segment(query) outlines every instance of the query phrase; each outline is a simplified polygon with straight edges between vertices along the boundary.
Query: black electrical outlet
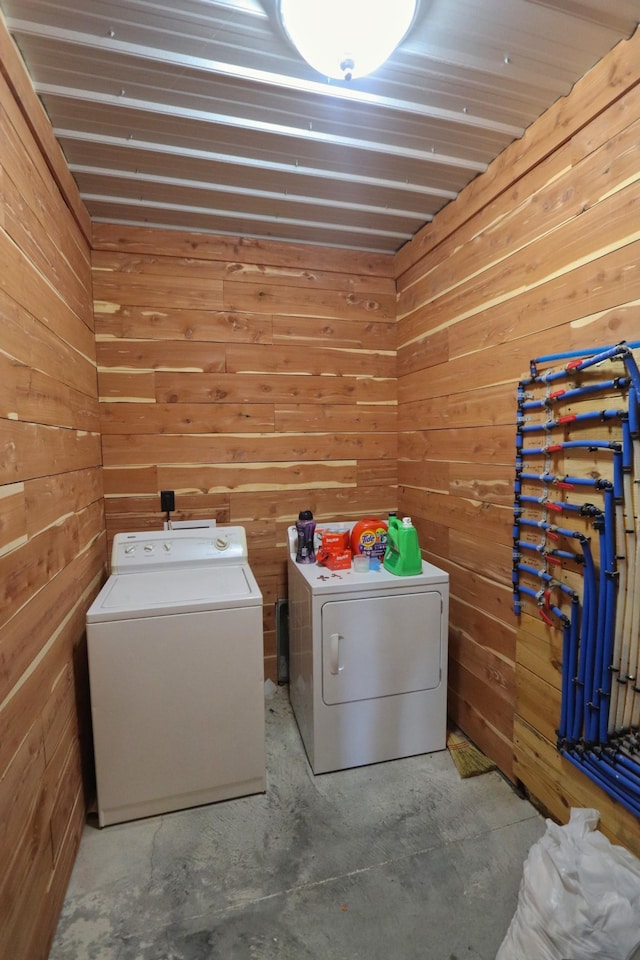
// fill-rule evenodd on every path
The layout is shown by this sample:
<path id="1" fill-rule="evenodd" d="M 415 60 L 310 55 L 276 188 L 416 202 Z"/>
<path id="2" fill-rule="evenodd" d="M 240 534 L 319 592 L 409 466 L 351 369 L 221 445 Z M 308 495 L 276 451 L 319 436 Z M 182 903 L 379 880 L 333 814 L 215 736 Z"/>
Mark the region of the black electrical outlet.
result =
<path id="1" fill-rule="evenodd" d="M 171 490 L 164 490 L 160 492 L 161 504 L 161 510 L 166 513 L 169 513 L 175 511 L 175 493 Z"/>

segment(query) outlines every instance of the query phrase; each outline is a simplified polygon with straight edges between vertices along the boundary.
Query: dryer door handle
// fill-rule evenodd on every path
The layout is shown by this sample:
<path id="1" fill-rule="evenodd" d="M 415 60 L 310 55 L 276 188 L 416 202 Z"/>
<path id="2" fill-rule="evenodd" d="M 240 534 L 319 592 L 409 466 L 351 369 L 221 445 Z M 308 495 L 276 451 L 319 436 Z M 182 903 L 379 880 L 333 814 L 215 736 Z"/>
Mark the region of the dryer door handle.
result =
<path id="1" fill-rule="evenodd" d="M 339 633 L 330 634 L 329 641 L 329 670 L 331 675 L 337 675 L 343 670 L 343 666 L 340 665 L 340 641 L 343 639 Z"/>

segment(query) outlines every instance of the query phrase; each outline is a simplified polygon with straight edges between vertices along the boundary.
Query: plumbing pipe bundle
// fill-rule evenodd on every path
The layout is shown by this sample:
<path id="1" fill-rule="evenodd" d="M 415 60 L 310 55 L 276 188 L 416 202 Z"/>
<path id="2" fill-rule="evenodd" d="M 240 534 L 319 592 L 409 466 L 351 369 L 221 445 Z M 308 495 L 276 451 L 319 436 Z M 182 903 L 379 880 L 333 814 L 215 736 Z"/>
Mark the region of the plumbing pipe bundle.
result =
<path id="1" fill-rule="evenodd" d="M 530 375 L 518 384 L 512 575 L 514 612 L 518 615 L 531 606 L 546 624 L 562 631 L 561 709 L 556 743 L 561 754 L 628 809 L 640 817 L 640 413 L 640 373 L 634 352 L 640 344 L 623 342 L 609 347 L 540 357 L 530 362 Z M 614 393 L 617 399 L 608 409 L 575 412 L 575 406 Z M 580 473 L 580 453 L 597 454 L 599 468 Z M 597 379 L 601 365 L 618 364 L 617 376 Z M 590 439 L 596 425 L 602 424 L 608 436 Z M 571 460 L 571 472 L 559 472 L 559 458 Z M 564 364 L 541 372 L 541 364 Z M 595 502 L 581 502 L 586 495 Z M 557 523 L 563 513 L 568 521 Z M 587 428 L 587 439 L 579 436 Z"/>

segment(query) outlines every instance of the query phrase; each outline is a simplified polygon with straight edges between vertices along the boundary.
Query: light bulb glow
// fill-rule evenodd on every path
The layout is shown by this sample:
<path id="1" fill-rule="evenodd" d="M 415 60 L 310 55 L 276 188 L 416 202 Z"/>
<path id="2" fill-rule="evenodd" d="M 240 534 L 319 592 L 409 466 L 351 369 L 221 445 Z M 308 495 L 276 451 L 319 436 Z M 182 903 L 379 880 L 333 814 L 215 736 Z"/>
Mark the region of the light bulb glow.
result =
<path id="1" fill-rule="evenodd" d="M 335 79 L 350 79 L 367 75 L 382 65 L 404 37 L 413 20 L 418 0 L 280 0 L 280 15 L 284 29 L 304 59 L 321 74 Z"/>

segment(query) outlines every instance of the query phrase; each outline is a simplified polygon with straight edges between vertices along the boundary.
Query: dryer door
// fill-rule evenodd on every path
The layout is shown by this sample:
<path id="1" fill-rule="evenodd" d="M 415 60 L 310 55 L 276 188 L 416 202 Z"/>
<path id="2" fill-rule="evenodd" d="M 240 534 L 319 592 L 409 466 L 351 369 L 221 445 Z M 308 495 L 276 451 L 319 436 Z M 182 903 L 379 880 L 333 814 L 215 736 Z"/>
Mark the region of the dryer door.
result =
<path id="1" fill-rule="evenodd" d="M 322 608 L 322 654 L 323 700 L 326 704 L 336 704 L 438 688 L 442 674 L 442 599 L 439 592 L 430 591 L 405 595 L 381 596 L 326 602 Z"/>

